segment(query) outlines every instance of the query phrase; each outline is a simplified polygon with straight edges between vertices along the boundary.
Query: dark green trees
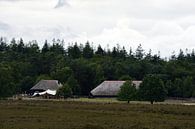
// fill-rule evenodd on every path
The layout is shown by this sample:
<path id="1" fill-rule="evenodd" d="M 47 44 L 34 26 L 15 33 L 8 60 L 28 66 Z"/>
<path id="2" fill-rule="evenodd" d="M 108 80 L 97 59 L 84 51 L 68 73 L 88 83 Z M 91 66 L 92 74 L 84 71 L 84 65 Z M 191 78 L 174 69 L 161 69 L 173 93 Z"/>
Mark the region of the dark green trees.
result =
<path id="1" fill-rule="evenodd" d="M 73 59 L 75 59 L 80 58 L 82 53 L 80 49 L 77 44 L 76 42 L 73 46 L 69 46 L 68 49 L 68 56 Z"/>
<path id="2" fill-rule="evenodd" d="M 7 45 L 3 38 L 0 38 L 0 51 L 4 51 L 7 50 Z"/>
<path id="3" fill-rule="evenodd" d="M 193 78 L 191 77 L 186 77 L 183 82 L 182 95 L 183 98 L 188 98 L 193 97 L 193 93 L 195 90 L 195 85 L 193 83 Z"/>
<path id="4" fill-rule="evenodd" d="M 83 57 L 88 59 L 93 57 L 93 53 L 94 55 L 93 50 L 93 49 L 90 45 L 88 41 L 85 45 L 85 47 L 83 49 Z"/>
<path id="5" fill-rule="evenodd" d="M 11 96 L 15 93 L 15 89 L 14 85 L 12 81 L 13 80 L 11 68 L 10 66 L 4 64 L 0 64 L 0 99 L 3 98 L 5 98 Z"/>
<path id="6" fill-rule="evenodd" d="M 188 76 L 189 77 L 181 78 L 183 79 L 177 78 L 173 81 L 169 80 L 166 83 L 166 88 L 168 91 L 168 96 L 175 97 L 184 98 L 188 98 L 193 97 L 193 93 L 195 90 L 195 84 L 194 86 L 192 77 Z"/>
<path id="7" fill-rule="evenodd" d="M 81 89 L 77 81 L 72 74 L 68 79 L 66 83 L 69 85 L 72 91 L 72 94 L 77 96 L 81 95 Z"/>
<path id="8" fill-rule="evenodd" d="M 137 91 L 135 85 L 131 82 L 133 81 L 126 81 L 121 87 L 121 88 L 118 94 L 118 100 L 123 101 L 128 101 L 128 103 L 131 101 L 136 99 L 136 97 Z"/>
<path id="9" fill-rule="evenodd" d="M 83 59 L 78 59 L 80 60 L 76 60 L 72 62 L 71 63 L 71 69 L 73 70 L 75 79 L 77 80 L 80 86 L 82 95 L 89 95 L 90 91 L 95 87 L 96 75 L 95 69 L 96 70 L 93 64 L 94 63 L 89 63 L 89 62 Z"/>
<path id="10" fill-rule="evenodd" d="M 63 46 L 64 41 L 56 40 L 50 41 L 51 45 L 48 41 L 43 42 L 43 47 L 39 48 L 38 44 L 42 44 L 35 40 L 27 42 L 22 39 L 13 38 L 10 42 L 4 38 L 0 38 L 0 64 L 3 64 L 0 69 L 6 71 L 0 73 L 2 75 L 1 86 L 9 89 L 14 83 L 14 93 L 23 93 L 29 89 L 34 84 L 41 79 L 54 79 L 58 80 L 62 83 L 69 83 L 74 95 L 88 95 L 91 90 L 105 80 L 129 80 L 131 76 L 135 80 L 143 80 L 143 78 L 149 74 L 158 74 L 159 78 L 161 78 L 166 86 L 168 93 L 168 97 L 185 97 L 189 98 L 195 96 L 195 53 L 193 49 L 192 51 L 186 50 L 187 51 L 180 50 L 180 53 L 174 55 L 170 60 L 166 60 L 160 57 L 160 54 L 154 54 L 153 56 L 151 51 L 145 54 L 141 45 L 135 50 L 130 49 L 128 54 L 125 48 L 118 45 L 112 48 L 103 48 L 99 45 L 95 50 L 89 41 L 84 45 L 76 43 L 68 46 L 68 48 L 64 47 Z M 7 70 L 8 75 L 4 76 Z M 4 80 L 10 80 L 8 81 L 2 81 Z M 79 94 L 79 88 L 81 92 Z"/>
<path id="11" fill-rule="evenodd" d="M 132 80 L 130 76 L 128 75 L 125 75 L 121 76 L 119 80 L 127 81 L 128 80 Z"/>
<path id="12" fill-rule="evenodd" d="M 146 101 L 150 101 L 152 105 L 154 101 L 155 102 L 160 102 L 165 100 L 167 92 L 164 86 L 163 82 L 160 78 L 155 75 L 150 75 L 146 76 L 143 80 L 143 81 L 141 85 L 140 84 L 139 94 L 142 100 Z"/>
<path id="13" fill-rule="evenodd" d="M 94 53 L 99 56 L 104 56 L 105 55 L 105 51 L 102 49 L 101 45 L 99 45 L 96 52 Z"/>
<path id="14" fill-rule="evenodd" d="M 64 67 L 62 68 L 56 68 L 56 70 L 51 73 L 52 78 L 61 82 L 62 83 L 66 83 L 66 82 L 71 75 L 72 77 L 73 72 L 72 69 L 71 69 L 68 67 Z"/>
<path id="15" fill-rule="evenodd" d="M 49 51 L 49 45 L 47 41 L 48 40 L 46 40 L 42 48 L 42 53 L 45 53 Z"/>
<path id="16" fill-rule="evenodd" d="M 32 87 L 35 83 L 35 79 L 33 77 L 27 76 L 23 78 L 20 82 L 20 92 L 25 93 L 26 93 L 30 90 L 29 89 L 33 88 Z"/>
<path id="17" fill-rule="evenodd" d="M 143 58 L 144 54 L 143 51 L 144 53 L 143 47 L 142 49 L 141 43 L 137 48 L 136 50 L 135 57 L 140 60 Z"/>

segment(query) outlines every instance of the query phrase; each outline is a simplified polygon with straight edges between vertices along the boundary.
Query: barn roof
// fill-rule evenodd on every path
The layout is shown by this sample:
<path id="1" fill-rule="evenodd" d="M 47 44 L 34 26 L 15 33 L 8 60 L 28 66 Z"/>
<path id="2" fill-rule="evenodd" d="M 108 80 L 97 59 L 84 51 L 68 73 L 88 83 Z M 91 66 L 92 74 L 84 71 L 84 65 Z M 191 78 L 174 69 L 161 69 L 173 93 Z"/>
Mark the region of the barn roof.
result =
<path id="1" fill-rule="evenodd" d="M 45 91 L 49 89 L 50 90 L 56 90 L 62 86 L 63 85 L 59 84 L 60 83 L 56 80 L 42 80 L 40 81 L 36 84 L 36 85 L 31 88 L 31 90 L 44 90 Z"/>
<path id="2" fill-rule="evenodd" d="M 119 92 L 120 88 L 125 82 L 126 81 L 105 81 L 101 83 L 101 84 L 91 91 L 91 94 L 94 96 L 117 96 L 118 92 Z M 137 89 L 138 89 L 142 81 L 132 81 L 133 85 L 134 83 Z"/>

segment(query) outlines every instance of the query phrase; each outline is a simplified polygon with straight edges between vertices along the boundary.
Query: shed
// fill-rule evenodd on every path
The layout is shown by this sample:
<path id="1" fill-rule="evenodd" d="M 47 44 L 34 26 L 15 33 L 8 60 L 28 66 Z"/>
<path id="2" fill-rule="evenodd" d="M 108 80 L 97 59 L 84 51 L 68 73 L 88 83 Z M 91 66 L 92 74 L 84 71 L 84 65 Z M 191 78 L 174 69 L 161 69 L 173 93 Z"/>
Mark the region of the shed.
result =
<path id="1" fill-rule="evenodd" d="M 63 86 L 57 81 L 59 80 L 42 80 L 40 81 L 34 86 L 30 89 L 31 91 L 35 93 L 35 92 L 40 93 L 38 92 L 43 92 L 49 90 L 56 91 L 61 87 Z"/>

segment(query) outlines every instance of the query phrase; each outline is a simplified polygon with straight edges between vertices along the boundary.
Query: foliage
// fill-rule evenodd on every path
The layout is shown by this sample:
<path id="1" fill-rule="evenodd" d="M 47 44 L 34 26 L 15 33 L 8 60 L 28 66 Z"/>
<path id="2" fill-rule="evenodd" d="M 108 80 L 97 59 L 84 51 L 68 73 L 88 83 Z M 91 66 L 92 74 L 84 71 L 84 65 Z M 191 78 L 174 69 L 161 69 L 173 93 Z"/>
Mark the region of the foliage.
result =
<path id="1" fill-rule="evenodd" d="M 122 78 L 121 76 L 119 80 L 127 81 L 128 80 L 132 80 L 132 78 L 128 75 L 123 75 Z"/>
<path id="2" fill-rule="evenodd" d="M 12 83 L 10 83 L 12 79 L 11 71 L 10 67 L 4 64 L 0 64 L 0 99 L 3 98 L 9 97 L 9 96 L 13 95 L 15 89 L 14 88 L 14 84 Z"/>
<path id="3" fill-rule="evenodd" d="M 94 53 L 99 56 L 104 56 L 105 55 L 105 51 L 102 49 L 101 45 L 99 45 L 96 52 Z"/>
<path id="4" fill-rule="evenodd" d="M 144 54 L 143 52 L 144 52 L 143 48 L 142 48 L 141 44 L 137 47 L 135 57 L 140 60 L 143 58 Z"/>
<path id="5" fill-rule="evenodd" d="M 123 101 L 128 101 L 128 103 L 131 101 L 136 99 L 136 93 L 137 93 L 135 85 L 131 82 L 133 81 L 126 81 L 121 87 L 121 88 L 118 94 L 118 100 Z"/>
<path id="6" fill-rule="evenodd" d="M 148 75 L 150 76 L 146 76 L 143 80 L 142 84 L 140 86 L 139 91 L 139 95 L 140 95 L 142 100 L 150 101 L 152 105 L 154 101 L 155 102 L 159 102 L 164 101 L 167 93 L 162 80 L 158 77 L 154 75 Z"/>
<path id="7" fill-rule="evenodd" d="M 73 59 L 80 58 L 81 56 L 81 51 L 76 42 L 74 45 L 75 46 L 69 46 L 68 49 L 68 56 L 72 58 Z"/>
<path id="8" fill-rule="evenodd" d="M 173 81 L 167 81 L 166 86 L 166 87 L 168 91 L 168 96 L 176 97 L 187 98 L 193 97 L 193 94 L 195 85 L 193 83 L 192 77 L 188 76 L 189 77 L 181 78 L 183 79 L 177 78 Z"/>
<path id="9" fill-rule="evenodd" d="M 120 46 L 119 44 L 112 48 L 103 48 L 99 45 L 96 50 L 89 41 L 85 45 L 81 44 L 69 44 L 67 48 L 63 48 L 64 40 L 53 39 L 51 43 L 47 41 L 40 43 L 35 40 L 28 42 L 24 41 L 22 38 L 18 40 L 14 38 L 9 42 L 4 38 L 0 38 L 0 58 L 1 70 L 8 69 L 9 73 L 7 77 L 12 79 L 6 79 L 2 75 L 6 83 L 5 87 L 13 87 L 10 85 L 14 84 L 13 93 L 22 93 L 26 91 L 37 82 L 43 79 L 54 79 L 58 80 L 62 83 L 66 83 L 72 75 L 80 88 L 80 94 L 87 96 L 91 90 L 105 80 L 129 80 L 130 77 L 135 80 L 143 80 L 144 77 L 150 74 L 154 74 L 159 77 L 163 81 L 168 92 L 168 97 L 185 97 L 189 98 L 193 96 L 195 92 L 195 54 L 194 50 L 190 51 L 186 51 L 180 50 L 179 54 L 174 53 L 168 60 L 160 57 L 160 51 L 156 54 L 152 55 L 152 49 L 147 54 L 140 44 L 134 52 L 131 48 L 129 52 L 126 51 L 124 47 Z M 44 44 L 42 48 L 39 48 L 38 44 Z"/>
<path id="10" fill-rule="evenodd" d="M 69 78 L 68 77 L 67 83 L 70 87 L 72 91 L 72 94 L 75 95 L 80 95 L 81 93 L 81 89 L 77 81 L 72 74 Z"/>
<path id="11" fill-rule="evenodd" d="M 28 89 L 31 89 L 34 84 L 35 80 L 35 79 L 29 76 L 27 76 L 23 78 L 19 84 L 21 88 L 21 92 L 26 93 L 30 90 Z"/>
<path id="12" fill-rule="evenodd" d="M 57 96 L 61 97 L 61 96 L 65 98 L 71 97 L 72 93 L 70 86 L 68 84 L 64 84 L 61 88 L 58 89 L 56 95 L 57 93 Z"/>
<path id="13" fill-rule="evenodd" d="M 51 80 L 52 78 L 48 75 L 43 74 L 39 76 L 38 76 L 36 80 L 36 84 L 37 83 L 42 80 Z"/>
<path id="14" fill-rule="evenodd" d="M 94 51 L 93 53 L 93 47 L 92 49 L 88 41 L 83 49 L 83 57 L 86 58 L 92 58 L 93 56 Z"/>
<path id="15" fill-rule="evenodd" d="M 74 72 L 75 80 L 76 78 L 79 84 L 81 89 L 82 95 L 89 95 L 90 91 L 96 86 L 94 84 L 96 80 L 95 76 L 96 72 L 95 71 L 95 66 L 94 68 L 93 64 L 88 64 L 88 62 L 87 61 L 83 59 L 78 59 L 80 60 L 76 60 L 71 63 L 71 68 L 72 68 Z"/>
<path id="16" fill-rule="evenodd" d="M 62 83 L 65 83 L 68 79 L 71 75 L 72 77 L 73 72 L 69 67 L 65 67 L 63 68 L 57 69 L 51 73 L 52 78 L 53 78 L 57 80 Z"/>
<path id="17" fill-rule="evenodd" d="M 183 82 L 182 91 L 182 97 L 185 98 L 189 98 L 193 96 L 193 92 L 195 88 L 195 85 L 193 85 L 193 81 L 192 77 L 186 77 Z"/>

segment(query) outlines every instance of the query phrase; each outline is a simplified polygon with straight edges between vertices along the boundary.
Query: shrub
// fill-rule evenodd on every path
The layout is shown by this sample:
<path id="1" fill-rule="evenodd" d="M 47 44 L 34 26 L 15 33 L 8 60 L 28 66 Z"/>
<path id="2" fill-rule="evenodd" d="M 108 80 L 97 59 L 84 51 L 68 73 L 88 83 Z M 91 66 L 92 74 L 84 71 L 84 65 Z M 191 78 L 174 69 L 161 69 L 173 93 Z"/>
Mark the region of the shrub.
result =
<path id="1" fill-rule="evenodd" d="M 128 103 L 133 100 L 135 100 L 137 91 L 135 85 L 131 82 L 133 81 L 126 81 L 121 87 L 121 88 L 118 94 L 118 100 L 123 101 L 128 101 Z"/>
<path id="2" fill-rule="evenodd" d="M 72 93 L 71 88 L 70 89 L 69 85 L 65 84 L 60 88 L 58 89 L 57 94 L 58 97 L 62 97 L 66 98 L 71 97 Z"/>

